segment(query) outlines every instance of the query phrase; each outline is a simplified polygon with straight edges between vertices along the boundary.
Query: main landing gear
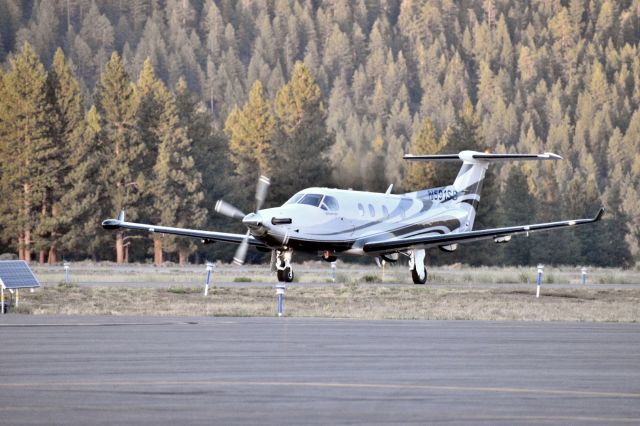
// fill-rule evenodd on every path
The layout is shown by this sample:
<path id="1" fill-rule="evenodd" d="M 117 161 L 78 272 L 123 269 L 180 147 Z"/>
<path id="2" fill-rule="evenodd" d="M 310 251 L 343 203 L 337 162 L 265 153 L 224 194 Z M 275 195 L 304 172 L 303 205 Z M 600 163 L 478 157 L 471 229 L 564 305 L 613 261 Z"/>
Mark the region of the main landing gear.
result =
<path id="1" fill-rule="evenodd" d="M 416 249 L 411 251 L 409 264 L 411 271 L 412 279 L 415 285 L 416 284 L 424 285 L 427 280 L 427 269 L 425 265 L 425 260 L 426 254 L 424 249 Z"/>
<path id="2" fill-rule="evenodd" d="M 275 263 L 277 278 L 279 282 L 292 282 L 294 279 L 294 273 L 291 264 L 292 250 L 275 250 Z"/>

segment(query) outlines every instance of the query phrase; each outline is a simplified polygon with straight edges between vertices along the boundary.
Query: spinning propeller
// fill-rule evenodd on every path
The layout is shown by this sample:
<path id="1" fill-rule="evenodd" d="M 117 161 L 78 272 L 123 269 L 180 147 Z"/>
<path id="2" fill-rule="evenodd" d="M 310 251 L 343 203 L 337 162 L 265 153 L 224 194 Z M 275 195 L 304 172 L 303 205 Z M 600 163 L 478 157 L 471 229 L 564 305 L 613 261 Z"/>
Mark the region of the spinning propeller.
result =
<path id="1" fill-rule="evenodd" d="M 241 210 L 222 200 L 217 201 L 215 208 L 216 212 L 234 219 L 240 219 L 248 228 L 262 226 L 262 219 L 258 213 L 266 198 L 267 191 L 270 184 L 270 179 L 264 176 L 260 176 L 257 186 L 255 195 L 256 203 L 255 213 L 250 213 L 246 215 Z M 250 228 L 237 249 L 232 262 L 238 265 L 242 265 L 245 260 L 248 248 L 248 240 L 251 232 Z"/>

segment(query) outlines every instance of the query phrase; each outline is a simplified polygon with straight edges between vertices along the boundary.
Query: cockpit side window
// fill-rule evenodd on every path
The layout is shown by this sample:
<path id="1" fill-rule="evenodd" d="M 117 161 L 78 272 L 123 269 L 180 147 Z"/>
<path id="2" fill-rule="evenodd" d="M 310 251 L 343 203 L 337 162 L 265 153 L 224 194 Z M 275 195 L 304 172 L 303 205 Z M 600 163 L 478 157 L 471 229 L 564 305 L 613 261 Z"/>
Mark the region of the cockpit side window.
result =
<path id="1" fill-rule="evenodd" d="M 284 203 L 284 205 L 294 204 L 298 202 L 305 194 L 303 193 L 297 193 Z"/>
<path id="2" fill-rule="evenodd" d="M 339 210 L 339 206 L 338 202 L 334 197 L 326 195 L 323 200 L 321 207 L 325 210 L 333 211 L 337 211 Z"/>
<path id="3" fill-rule="evenodd" d="M 323 196 L 322 194 L 305 194 L 298 202 L 298 204 L 302 204 L 309 205 L 317 207 L 319 207 Z"/>

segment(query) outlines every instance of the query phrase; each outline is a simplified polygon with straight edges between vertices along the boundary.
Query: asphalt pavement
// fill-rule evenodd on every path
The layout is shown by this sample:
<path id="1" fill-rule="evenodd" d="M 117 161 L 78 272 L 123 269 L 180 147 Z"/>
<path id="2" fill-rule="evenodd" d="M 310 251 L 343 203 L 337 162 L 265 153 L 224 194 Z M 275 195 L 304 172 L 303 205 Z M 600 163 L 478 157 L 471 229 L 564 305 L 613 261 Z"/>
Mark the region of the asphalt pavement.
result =
<path id="1" fill-rule="evenodd" d="M 640 324 L 419 321 L 363 321 L 291 318 L 55 317 L 8 315 L 0 318 L 0 424 L 60 424 L 71 425 L 104 424 L 438 424 L 640 424 Z"/>

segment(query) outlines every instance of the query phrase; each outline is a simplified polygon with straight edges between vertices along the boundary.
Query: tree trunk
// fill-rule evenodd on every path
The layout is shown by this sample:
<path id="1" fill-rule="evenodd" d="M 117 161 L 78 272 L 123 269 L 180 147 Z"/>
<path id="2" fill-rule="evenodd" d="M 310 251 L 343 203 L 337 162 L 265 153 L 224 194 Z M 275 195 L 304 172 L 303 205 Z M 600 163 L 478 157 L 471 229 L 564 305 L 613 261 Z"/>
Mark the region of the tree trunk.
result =
<path id="1" fill-rule="evenodd" d="M 49 252 L 48 261 L 49 265 L 53 265 L 53 264 L 57 263 L 57 250 L 54 242 L 53 241 L 55 241 L 55 237 L 56 237 L 60 234 L 52 234 L 52 244 L 50 247 Z M 58 217 L 57 216 L 57 208 L 53 205 L 51 211 L 52 218 Z"/>
<path id="2" fill-rule="evenodd" d="M 179 250 L 178 254 L 179 256 L 179 263 L 180 265 L 184 265 L 187 263 L 188 259 L 188 252 L 183 250 Z"/>
<path id="3" fill-rule="evenodd" d="M 18 255 L 20 260 L 24 260 L 24 239 L 22 229 L 20 229 L 18 233 Z"/>
<path id="4" fill-rule="evenodd" d="M 29 200 L 29 193 L 30 187 L 29 183 L 23 183 L 24 199 L 24 217 L 25 221 L 24 230 L 24 255 L 23 259 L 28 263 L 31 261 L 31 246 L 30 248 L 31 240 L 31 225 L 29 221 L 29 216 L 31 206 Z"/>
<path id="5" fill-rule="evenodd" d="M 157 266 L 161 266 L 163 262 L 162 241 L 161 237 L 160 236 L 156 236 L 153 240 L 154 244 L 154 264 Z"/>
<path id="6" fill-rule="evenodd" d="M 47 211 L 47 198 L 46 194 L 47 190 L 43 194 L 42 198 L 41 219 L 40 218 L 41 222 L 42 223 L 46 221 Z M 42 248 L 39 251 L 39 264 L 42 265 L 45 263 L 45 250 L 46 249 Z M 41 241 L 45 240 L 45 236 L 41 233 L 38 237 Z"/>
<path id="7" fill-rule="evenodd" d="M 31 261 L 31 246 L 30 248 L 31 240 L 31 231 L 29 226 L 28 224 L 25 228 L 24 247 L 24 258 L 25 262 L 30 263 Z"/>
<path id="8" fill-rule="evenodd" d="M 52 245 L 49 250 L 48 260 L 48 264 L 51 265 L 53 265 L 57 263 L 57 256 L 56 249 L 55 245 Z"/>
<path id="9" fill-rule="evenodd" d="M 122 264 L 124 260 L 123 258 L 124 256 L 124 249 L 123 244 L 124 234 L 122 231 L 118 231 L 117 233 L 116 231 L 116 263 L 118 264 Z"/>

